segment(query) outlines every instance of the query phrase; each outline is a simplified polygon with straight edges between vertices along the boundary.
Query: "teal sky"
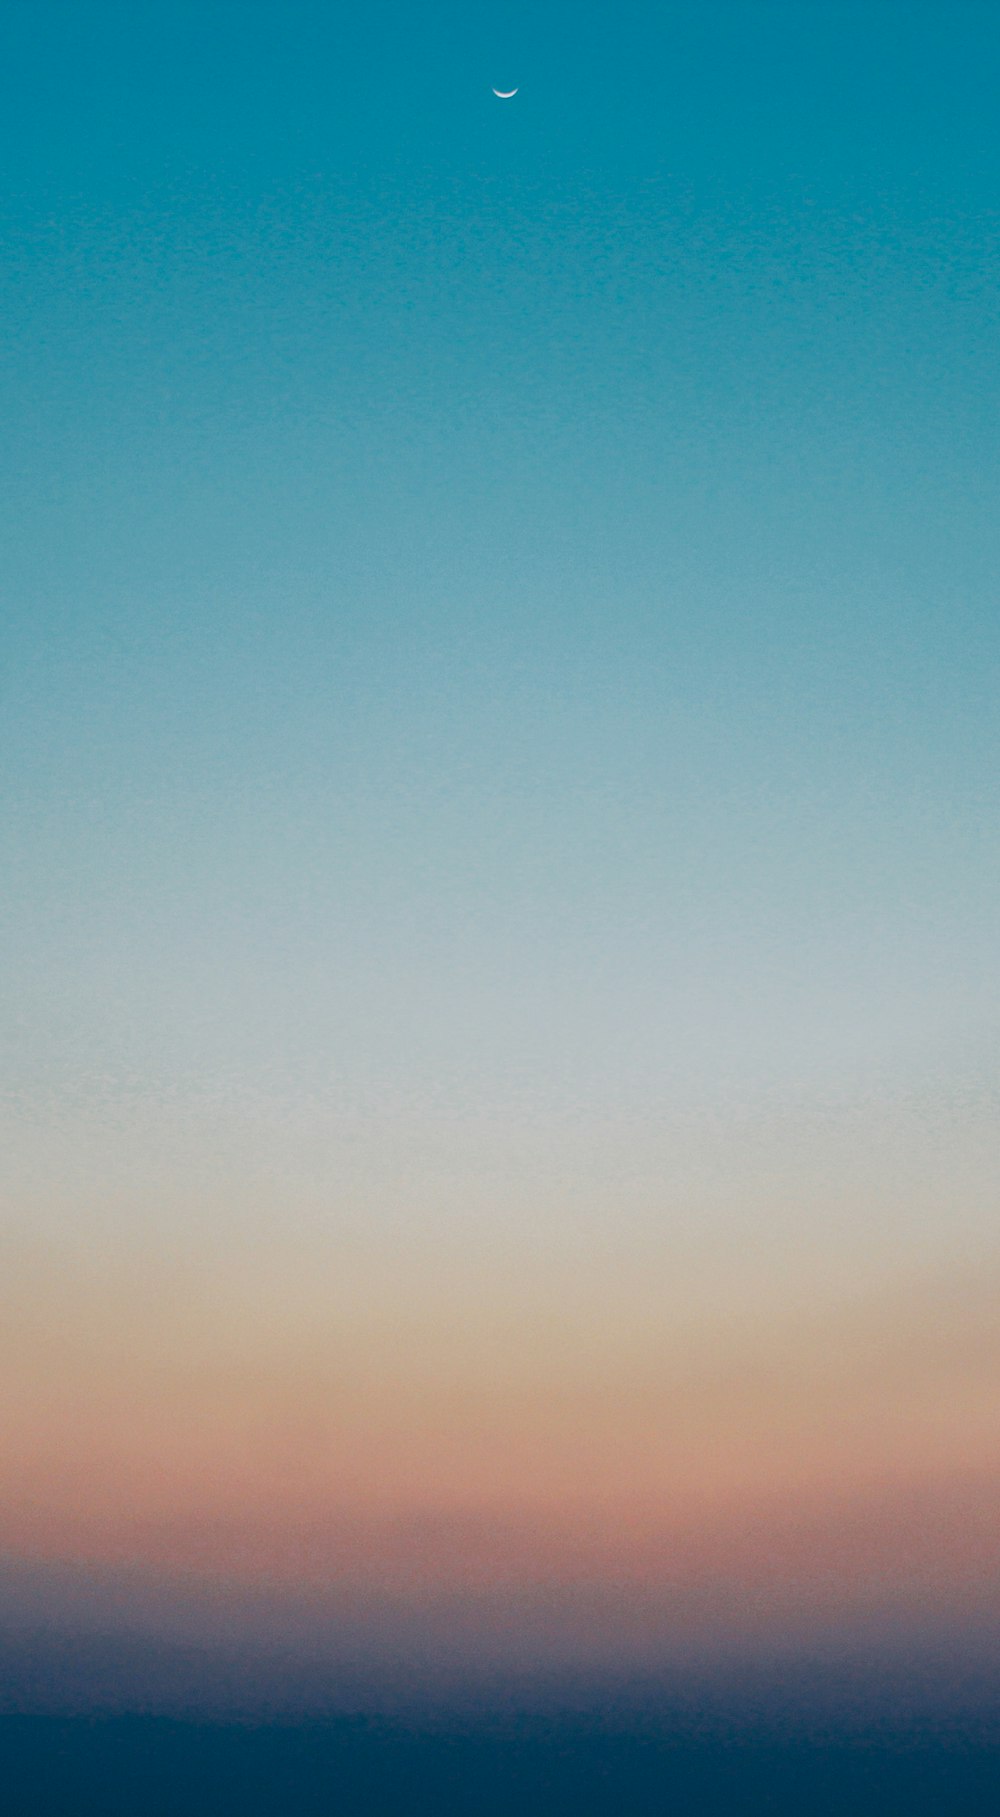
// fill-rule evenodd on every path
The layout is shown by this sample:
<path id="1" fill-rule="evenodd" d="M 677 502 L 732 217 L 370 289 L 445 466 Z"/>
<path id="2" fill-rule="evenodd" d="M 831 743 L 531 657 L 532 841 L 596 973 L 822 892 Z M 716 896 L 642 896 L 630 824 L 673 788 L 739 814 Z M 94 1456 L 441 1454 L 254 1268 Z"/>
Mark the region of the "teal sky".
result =
<path id="1" fill-rule="evenodd" d="M 780 1175 L 789 1226 L 830 1237 L 829 1192 L 870 1141 L 879 1153 L 836 1217 L 863 1244 L 878 1202 L 891 1242 L 988 1229 L 980 1128 L 993 1074 L 996 980 L 998 214 L 1000 23 L 989 5 L 392 7 L 46 4 L 8 5 L 0 32 L 3 169 L 3 756 L 7 786 L 4 966 L 19 1188 L 38 1214 L 75 1226 L 116 1198 L 168 1232 L 209 1186 L 237 1221 L 289 1194 L 305 1219 L 341 1192 L 375 1222 L 479 1206 L 486 1221 L 651 1218 L 665 1179 L 746 1231 Z"/>

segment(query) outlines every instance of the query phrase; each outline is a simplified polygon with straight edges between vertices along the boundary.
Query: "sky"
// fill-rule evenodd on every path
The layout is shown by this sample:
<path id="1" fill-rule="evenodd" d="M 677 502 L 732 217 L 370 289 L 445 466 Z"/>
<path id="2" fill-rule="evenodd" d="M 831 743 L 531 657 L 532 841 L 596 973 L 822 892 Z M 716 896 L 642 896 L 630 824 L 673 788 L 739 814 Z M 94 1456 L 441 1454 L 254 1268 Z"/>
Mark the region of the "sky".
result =
<path id="1" fill-rule="evenodd" d="M 0 22 L 2 1021 L 0 1628 L 40 1660 L 49 1641 L 212 1648 L 251 1701 L 292 1662 L 349 1702 L 404 1686 L 558 1682 L 851 1658 L 956 1684 L 997 1653 L 998 1149 L 998 310 L 1000 18 L 988 4 L 496 6 L 10 2 Z M 18 1707 L 70 1697 L 26 1667 Z M 138 1681 L 120 1666 L 99 1695 L 125 1709 Z"/>

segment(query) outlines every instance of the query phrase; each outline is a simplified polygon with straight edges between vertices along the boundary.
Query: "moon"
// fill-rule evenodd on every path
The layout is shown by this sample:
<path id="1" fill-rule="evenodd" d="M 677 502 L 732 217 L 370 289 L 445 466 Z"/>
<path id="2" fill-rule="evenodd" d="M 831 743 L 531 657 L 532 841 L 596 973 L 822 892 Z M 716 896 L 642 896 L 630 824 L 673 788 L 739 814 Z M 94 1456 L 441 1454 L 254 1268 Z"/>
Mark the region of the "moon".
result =
<path id="1" fill-rule="evenodd" d="M 508 91 L 500 91 L 495 88 L 492 91 L 497 98 L 504 99 L 512 98 L 518 93 L 518 88 Z"/>

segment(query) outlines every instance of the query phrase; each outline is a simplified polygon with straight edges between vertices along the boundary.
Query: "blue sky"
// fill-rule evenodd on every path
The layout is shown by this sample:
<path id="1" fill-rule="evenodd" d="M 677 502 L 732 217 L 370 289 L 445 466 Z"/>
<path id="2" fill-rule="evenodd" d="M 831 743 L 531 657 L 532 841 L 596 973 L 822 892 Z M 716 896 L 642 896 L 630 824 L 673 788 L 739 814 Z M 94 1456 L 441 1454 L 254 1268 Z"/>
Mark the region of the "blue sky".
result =
<path id="1" fill-rule="evenodd" d="M 13 992 L 49 988 L 64 1007 L 27 1037 L 35 1066 L 62 1075 L 104 1026 L 120 1072 L 143 1071 L 186 988 L 217 993 L 220 1030 L 257 975 L 271 979 L 271 1010 L 226 1064 L 280 1073 L 312 1039 L 322 1074 L 340 1001 L 356 1051 L 376 1049 L 390 1075 L 494 1053 L 499 1078 L 536 1052 L 535 1088 L 604 1049 L 612 1093 L 626 1026 L 639 1031 L 635 1072 L 652 1066 L 674 1001 L 678 1049 L 727 1074 L 734 1040 L 758 1084 L 811 1065 L 828 1029 L 842 1070 L 916 1049 L 976 1045 L 996 879 L 985 845 L 996 755 L 996 138 L 992 105 L 1000 38 L 991 9 L 742 7 L 501 10 L 12 7 L 4 21 L 6 758 L 14 795 Z M 492 82 L 521 85 L 515 103 L 494 102 Z"/>
<path id="2" fill-rule="evenodd" d="M 996 742 L 996 78 L 1000 36 L 991 9 L 739 7 L 526 10 L 128 7 L 11 7 L 4 22 L 6 757 L 23 816 L 15 825 L 14 945 L 55 917 L 43 966 L 75 971 L 79 940 L 143 946 L 151 903 L 164 933 L 163 990 L 185 944 L 223 957 L 235 927 L 296 974 L 296 927 L 331 902 L 357 961 L 382 923 L 402 979 L 437 939 L 487 967 L 506 938 L 509 972 L 544 970 L 580 941 L 580 978 L 611 968 L 635 997 L 668 965 L 822 969 L 862 1000 L 889 954 L 907 953 L 913 991 L 952 975 L 960 1023 L 988 935 L 995 873 L 982 865 Z M 492 81 L 522 84 L 516 103 L 494 102 Z"/>

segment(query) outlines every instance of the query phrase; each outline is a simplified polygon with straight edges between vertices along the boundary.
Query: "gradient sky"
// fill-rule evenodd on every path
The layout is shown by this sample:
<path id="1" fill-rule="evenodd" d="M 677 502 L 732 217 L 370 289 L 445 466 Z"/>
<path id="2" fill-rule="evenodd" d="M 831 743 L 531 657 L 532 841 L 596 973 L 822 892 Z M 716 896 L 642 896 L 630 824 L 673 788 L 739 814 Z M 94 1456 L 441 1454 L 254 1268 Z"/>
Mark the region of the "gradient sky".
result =
<path id="1" fill-rule="evenodd" d="M 990 4 L 393 6 L 10 3 L 0 20 L 3 920 L 0 1540 L 8 1622 L 193 1629 L 361 1656 L 620 1665 L 856 1641 L 979 1650 L 996 1615 L 1000 1368 L 997 1101 L 1000 17 Z"/>

